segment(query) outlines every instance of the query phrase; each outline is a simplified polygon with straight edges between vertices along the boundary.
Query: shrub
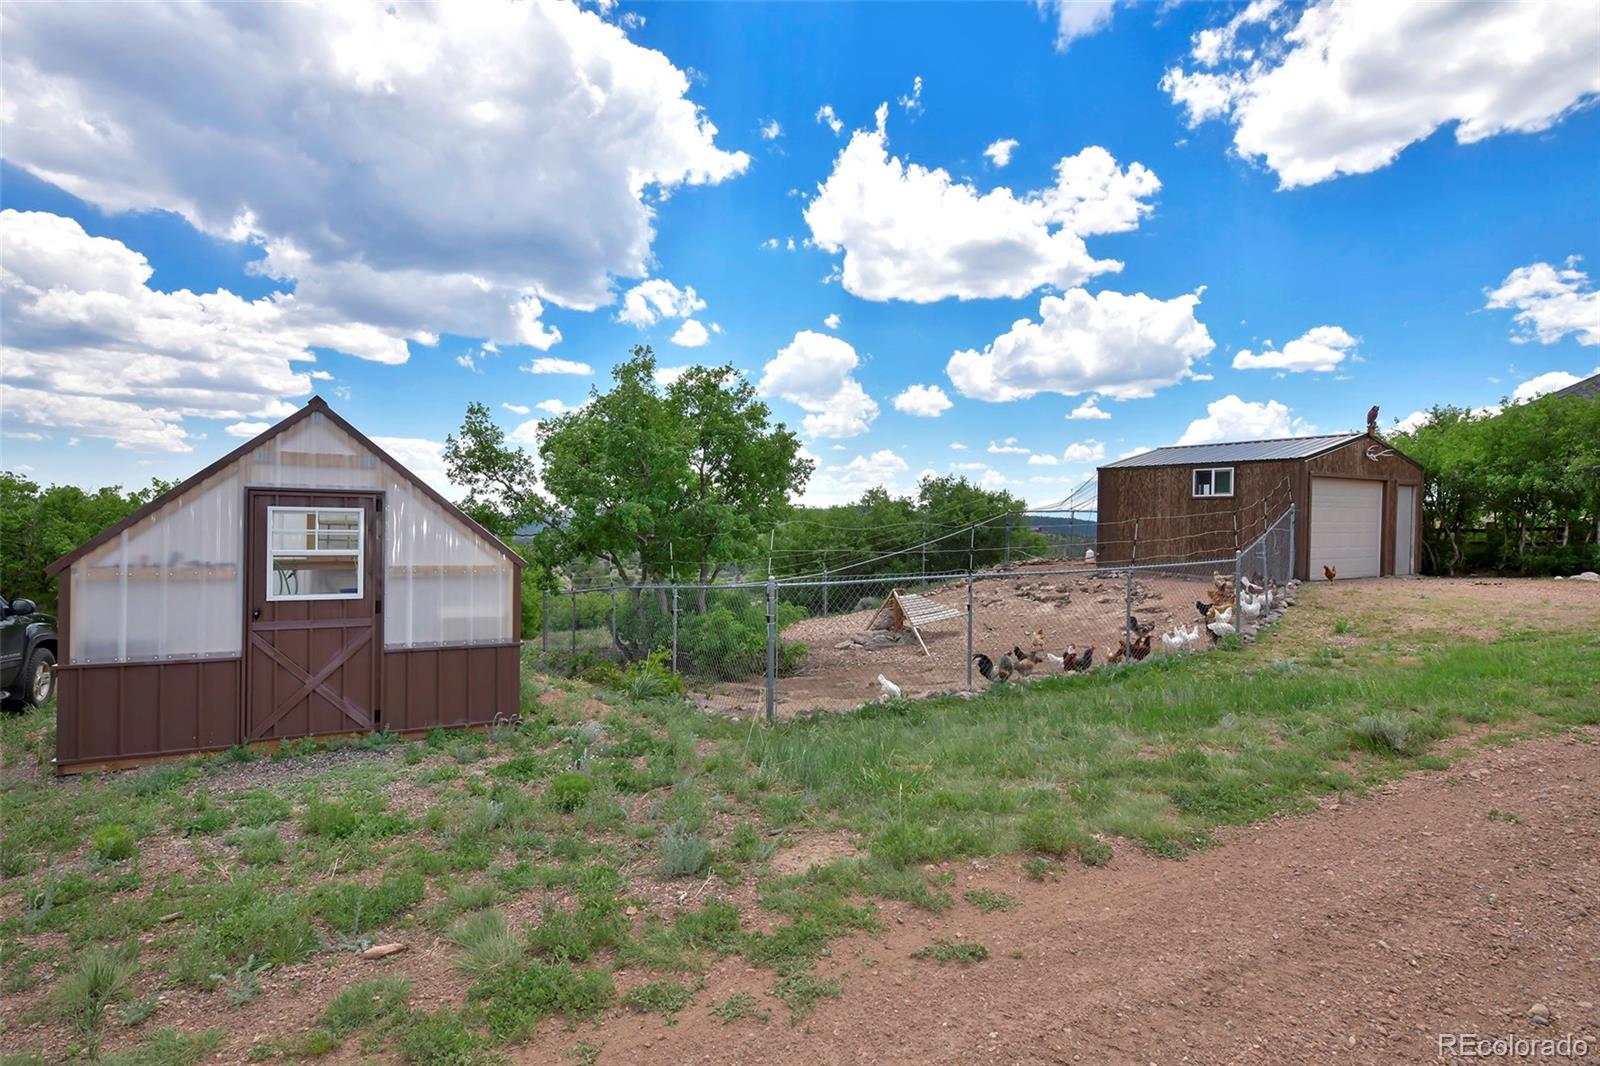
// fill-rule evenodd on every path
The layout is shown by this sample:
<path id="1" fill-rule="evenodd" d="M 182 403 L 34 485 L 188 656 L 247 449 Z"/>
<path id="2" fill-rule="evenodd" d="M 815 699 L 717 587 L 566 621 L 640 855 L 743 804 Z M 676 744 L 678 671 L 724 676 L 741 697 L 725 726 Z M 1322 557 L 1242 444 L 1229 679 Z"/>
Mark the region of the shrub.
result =
<path id="1" fill-rule="evenodd" d="M 594 786 L 592 780 L 580 773 L 574 772 L 565 772 L 552 779 L 545 794 L 550 803 L 558 809 L 569 813 L 576 810 L 585 803 Z"/>
<path id="2" fill-rule="evenodd" d="M 97 945 L 87 948 L 77 959 L 72 969 L 59 983 L 54 994 L 56 1007 L 62 1017 L 89 1045 L 90 1058 L 97 1058 L 99 1037 L 107 1007 L 125 995 L 136 970 L 137 944 L 110 950 Z"/>
<path id="3" fill-rule="evenodd" d="M 193 1066 L 210 1057 L 223 1044 L 224 1034 L 221 1030 L 211 1029 L 194 1032 L 184 1032 L 172 1026 L 164 1026 L 156 1031 L 150 1039 L 128 1050 L 102 1060 L 101 1066 Z"/>
<path id="4" fill-rule="evenodd" d="M 1063 811 L 1045 808 L 1030 812 L 1023 819 L 1019 827 L 1020 842 L 1025 850 L 1061 857 L 1069 855 L 1084 837 Z"/>
<path id="5" fill-rule="evenodd" d="M 672 672 L 668 650 L 658 649 L 643 660 L 629 665 L 624 672 L 622 682 L 623 691 L 632 699 L 642 701 L 683 695 L 682 678 Z"/>
<path id="6" fill-rule="evenodd" d="M 457 967 L 470 976 L 481 977 L 522 957 L 523 947 L 518 937 L 510 929 L 503 914 L 496 910 L 484 910 L 468 915 L 456 923 L 446 937 L 465 952 Z"/>
<path id="7" fill-rule="evenodd" d="M 660 860 L 659 869 L 663 877 L 679 877 L 696 875 L 702 872 L 708 864 L 710 856 L 710 846 L 702 835 L 684 830 L 678 823 L 664 828 L 659 841 Z"/>
<path id="8" fill-rule="evenodd" d="M 91 846 L 94 855 L 101 860 L 109 862 L 123 861 L 132 857 L 136 849 L 135 836 L 127 826 L 117 823 L 112 823 L 100 826 L 94 833 Z"/>

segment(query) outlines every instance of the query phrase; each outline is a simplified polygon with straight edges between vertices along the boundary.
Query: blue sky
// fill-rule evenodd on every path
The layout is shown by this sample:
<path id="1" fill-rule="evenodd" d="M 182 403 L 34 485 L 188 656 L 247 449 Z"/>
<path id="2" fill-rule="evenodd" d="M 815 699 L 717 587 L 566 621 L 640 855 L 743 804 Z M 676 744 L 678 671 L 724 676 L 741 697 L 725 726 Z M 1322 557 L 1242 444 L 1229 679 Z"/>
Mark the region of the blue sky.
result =
<path id="1" fill-rule="evenodd" d="M 820 464 L 810 499 L 840 501 L 877 482 L 906 492 L 922 471 L 959 472 L 1041 503 L 1064 496 L 1104 460 L 1166 443 L 1356 429 L 1373 402 L 1386 425 L 1437 402 L 1479 407 L 1560 385 L 1600 369 L 1600 303 L 1591 274 L 1600 246 L 1600 22 L 1585 4 L 1281 7 L 1250 5 L 727 4 L 334 9 L 11 6 L 5 10 L 3 168 L 4 466 L 43 480 L 93 485 L 187 475 L 316 393 L 429 477 L 442 479 L 437 447 L 474 399 L 491 403 L 508 431 L 525 441 L 546 412 L 578 404 L 635 342 L 653 344 L 663 366 L 731 362 L 755 379 Z"/>

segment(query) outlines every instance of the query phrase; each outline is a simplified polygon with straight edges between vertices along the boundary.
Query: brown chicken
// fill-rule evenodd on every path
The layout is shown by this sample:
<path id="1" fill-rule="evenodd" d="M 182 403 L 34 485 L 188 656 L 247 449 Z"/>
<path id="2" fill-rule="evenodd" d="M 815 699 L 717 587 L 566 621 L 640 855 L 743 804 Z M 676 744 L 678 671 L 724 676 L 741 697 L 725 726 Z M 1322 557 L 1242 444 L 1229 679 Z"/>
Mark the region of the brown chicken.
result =
<path id="1" fill-rule="evenodd" d="M 1337 575 L 1336 567 L 1324 564 L 1323 569 L 1326 580 L 1331 581 L 1335 580 Z"/>

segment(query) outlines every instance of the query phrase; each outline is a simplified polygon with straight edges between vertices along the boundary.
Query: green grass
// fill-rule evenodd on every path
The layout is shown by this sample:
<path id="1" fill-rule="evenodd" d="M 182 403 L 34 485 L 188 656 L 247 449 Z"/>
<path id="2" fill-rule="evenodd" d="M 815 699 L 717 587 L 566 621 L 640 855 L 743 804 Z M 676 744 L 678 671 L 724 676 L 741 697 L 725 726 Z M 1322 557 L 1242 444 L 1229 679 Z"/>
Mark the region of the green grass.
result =
<path id="1" fill-rule="evenodd" d="M 984 945 L 967 941 L 936 939 L 933 944 L 918 949 L 912 953 L 912 957 L 931 960 L 941 963 L 952 962 L 964 965 L 985 960 L 989 957 L 989 951 Z"/>
<path id="2" fill-rule="evenodd" d="M 964 893 L 964 898 L 981 912 L 985 914 L 1001 911 L 1010 911 L 1015 905 L 1015 899 L 1008 895 L 985 889 L 978 889 Z"/>
<path id="3" fill-rule="evenodd" d="M 1298 609 L 1253 645 L 1074 677 L 1051 677 L 962 700 L 910 701 L 764 726 L 718 719 L 656 693 L 642 700 L 559 681 L 571 697 L 529 706 L 525 725 L 480 734 L 437 731 L 426 739 L 286 744 L 271 762 L 223 754 L 123 774 L 50 779 L 50 708 L 0 720 L 0 889 L 12 904 L 0 918 L 0 973 L 7 996 L 37 988 L 73 1033 L 70 1044 L 36 1048 L 48 1062 L 85 1054 L 113 1024 L 146 1026 L 122 1061 L 187 1066 L 215 1048 L 215 1036 L 155 1028 L 153 989 L 198 990 L 222 1026 L 251 1033 L 259 999 L 284 992 L 303 962 L 362 946 L 383 930 L 405 940 L 439 930 L 471 988 L 453 1001 L 408 1005 L 407 956 L 370 965 L 369 977 L 306 1009 L 301 1027 L 252 1048 L 252 1058 L 398 1057 L 417 1066 L 486 1066 L 514 1049 L 543 1019 L 588 1020 L 617 1005 L 681 1017 L 718 957 L 760 970 L 794 1022 L 845 987 L 827 966 L 841 937 L 878 932 L 885 900 L 933 914 L 1003 911 L 1015 901 L 999 891 L 956 889 L 962 859 L 1003 855 L 1036 881 L 1088 877 L 1128 845 L 1176 860 L 1210 843 L 1212 830 L 1310 808 L 1320 794 L 1360 791 L 1409 771 L 1451 767 L 1453 736 L 1505 744 L 1555 729 L 1599 723 L 1600 645 L 1590 633 L 1532 630 L 1472 615 L 1480 640 L 1461 637 L 1465 616 L 1396 623 L 1384 609 L 1348 606 L 1334 620 L 1308 589 Z M 819 833 L 860 839 L 864 851 L 790 875 L 770 870 L 774 852 Z M 710 1014 L 723 1022 L 767 1019 L 755 996 L 711 987 Z M 951 940 L 925 948 L 927 960 L 973 963 L 984 946 Z M 716 897 L 735 884 L 754 891 L 756 903 L 742 910 Z M 654 900 L 660 876 L 682 878 L 678 900 Z M 198 860 L 173 873 L 150 860 L 177 852 Z M 342 746 L 340 760 L 294 762 Z M 525 677 L 528 701 L 547 685 Z M 143 942 L 136 960 L 119 945 Z M 1336 620 L 1348 636 L 1329 643 Z"/>

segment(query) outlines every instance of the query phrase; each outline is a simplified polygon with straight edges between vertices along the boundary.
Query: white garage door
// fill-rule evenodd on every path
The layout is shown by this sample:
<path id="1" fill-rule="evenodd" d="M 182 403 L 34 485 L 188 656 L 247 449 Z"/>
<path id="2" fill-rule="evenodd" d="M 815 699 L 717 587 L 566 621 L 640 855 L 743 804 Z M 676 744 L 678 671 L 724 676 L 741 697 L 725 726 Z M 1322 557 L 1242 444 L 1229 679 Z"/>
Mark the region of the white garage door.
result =
<path id="1" fill-rule="evenodd" d="M 1323 566 L 1332 566 L 1340 578 L 1373 577 L 1380 573 L 1381 542 L 1382 482 L 1350 479 L 1313 478 L 1311 484 L 1312 507 L 1310 541 L 1310 575 L 1315 581 L 1324 579 Z"/>

